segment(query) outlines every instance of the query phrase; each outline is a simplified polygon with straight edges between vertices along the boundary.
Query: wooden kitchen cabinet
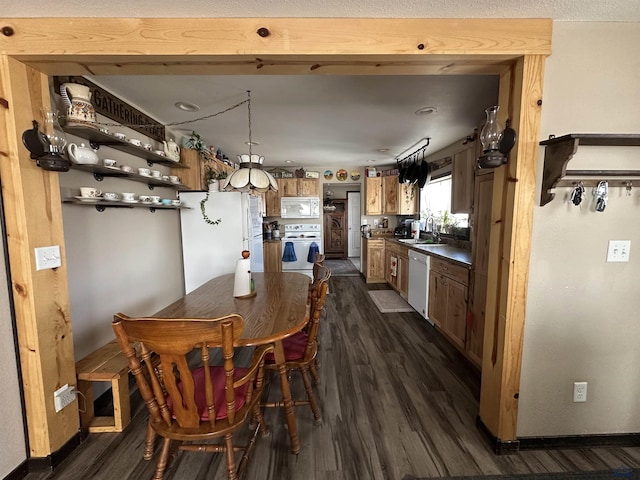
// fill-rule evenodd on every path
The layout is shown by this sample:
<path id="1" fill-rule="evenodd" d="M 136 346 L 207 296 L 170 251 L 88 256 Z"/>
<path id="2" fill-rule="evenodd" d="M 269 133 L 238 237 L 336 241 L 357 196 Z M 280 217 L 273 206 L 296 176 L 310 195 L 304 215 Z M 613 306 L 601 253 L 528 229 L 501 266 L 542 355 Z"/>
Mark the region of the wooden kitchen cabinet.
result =
<path id="1" fill-rule="evenodd" d="M 408 268 L 409 264 L 408 255 L 408 247 L 389 241 L 385 243 L 385 279 L 403 298 L 408 299 Z M 392 276 L 394 258 L 396 263 L 396 275 Z"/>
<path id="2" fill-rule="evenodd" d="M 367 177 L 365 180 L 365 196 L 366 200 L 365 207 L 365 215 L 382 215 L 382 177 Z"/>
<path id="3" fill-rule="evenodd" d="M 468 297 L 469 270 L 464 266 L 438 258 L 432 257 L 430 270 L 429 311 L 429 316 L 447 337 L 463 351 L 466 345 L 466 317 Z"/>
<path id="4" fill-rule="evenodd" d="M 171 168 L 171 175 L 179 176 L 181 184 L 192 190 L 208 190 L 208 186 L 205 179 L 205 168 L 207 164 L 217 172 L 226 172 L 229 176 L 234 170 L 234 168 L 217 160 L 213 159 L 205 163 L 204 157 L 195 149 L 182 148 L 180 152 L 180 163 L 183 168 Z"/>
<path id="5" fill-rule="evenodd" d="M 382 188 L 383 194 L 382 199 L 383 207 L 383 214 L 399 214 L 399 193 L 400 185 L 398 181 L 398 177 L 394 175 L 395 176 L 388 176 L 382 177 Z"/>
<path id="6" fill-rule="evenodd" d="M 319 179 L 297 178 L 280 178 L 282 179 L 277 179 L 280 193 L 280 197 L 310 196 L 315 197 L 320 196 L 319 192 L 320 190 L 319 183 Z"/>
<path id="7" fill-rule="evenodd" d="M 298 196 L 320 197 L 320 186 L 319 179 L 303 178 L 298 180 Z"/>
<path id="8" fill-rule="evenodd" d="M 363 239 L 362 258 L 363 268 L 363 272 L 365 276 L 366 283 L 385 283 L 385 243 L 384 239 L 370 239 Z"/>
<path id="9" fill-rule="evenodd" d="M 398 202 L 399 200 L 398 214 L 403 215 L 412 215 L 419 212 L 419 190 L 417 185 L 413 184 L 399 184 L 399 193 Z"/>
<path id="10" fill-rule="evenodd" d="M 276 179 L 278 186 L 278 191 L 268 190 L 265 194 L 265 209 L 266 211 L 265 216 L 270 217 L 281 217 L 281 204 L 280 200 L 281 196 L 281 179 Z"/>
<path id="11" fill-rule="evenodd" d="M 394 215 L 410 215 L 418 212 L 418 197 L 417 193 L 418 189 L 416 185 L 402 184 L 398 183 L 398 177 L 394 175 L 389 176 L 375 177 L 369 177 L 365 179 L 365 194 L 366 198 L 365 211 L 365 215 L 379 215 L 383 214 Z"/>
<path id="12" fill-rule="evenodd" d="M 474 196 L 474 178 L 476 161 L 475 154 L 476 150 L 475 147 L 477 142 L 468 142 L 464 149 L 453 154 L 452 159 L 452 174 L 451 213 L 472 213 Z"/>
<path id="13" fill-rule="evenodd" d="M 282 241 L 272 241 L 263 242 L 264 271 L 265 272 L 282 272 Z"/>

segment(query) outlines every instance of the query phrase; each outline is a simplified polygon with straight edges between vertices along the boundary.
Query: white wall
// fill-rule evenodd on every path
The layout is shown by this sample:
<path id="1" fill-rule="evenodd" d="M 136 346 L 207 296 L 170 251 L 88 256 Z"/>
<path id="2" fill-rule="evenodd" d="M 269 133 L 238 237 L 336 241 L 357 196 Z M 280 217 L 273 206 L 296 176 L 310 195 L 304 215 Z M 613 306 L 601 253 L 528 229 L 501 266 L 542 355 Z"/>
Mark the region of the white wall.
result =
<path id="1" fill-rule="evenodd" d="M 9 280 L 6 275 L 6 266 L 4 254 L 4 244 L 5 234 L 4 230 L 0 229 L 0 364 L 2 368 L 0 372 L 0 405 L 2 405 L 3 419 L 0 423 L 0 438 L 5 439 L 2 443 L 2 452 L 0 456 L 0 478 L 4 478 L 26 460 L 27 456 L 19 382 L 13 329 L 8 292 Z"/>
<path id="2" fill-rule="evenodd" d="M 158 210 L 153 214 L 146 208 L 109 208 L 100 213 L 92 206 L 63 203 L 63 216 L 75 358 L 79 359 L 114 338 L 111 323 L 114 313 L 121 312 L 130 315 L 151 315 L 184 294 L 179 210 Z M 176 198 L 176 192 L 169 188 L 156 188 L 152 191 L 144 184 L 109 176 L 99 183 L 92 174 L 76 170 L 59 174 L 62 198 L 78 195 L 79 186 L 94 186 L 104 191 L 133 192 L 137 195 L 159 195 L 163 198 Z M 148 167 L 144 160 L 104 146 L 98 150 L 99 159 L 114 158 L 120 165 L 125 164 L 135 167 Z M 168 173 L 170 168 L 154 164 L 153 168 Z M 77 143 L 87 141 L 70 135 L 68 140 Z M 120 128 L 118 129 L 133 137 L 133 132 Z M 141 134 L 135 134 L 136 138 L 146 139 Z"/>
<path id="3" fill-rule="evenodd" d="M 543 207 L 535 207 L 534 215 L 531 263 L 526 316 L 518 425 L 518 437 L 640 432 L 640 379 L 637 374 L 640 357 L 638 312 L 640 308 L 640 180 L 629 197 L 622 188 L 611 189 L 608 208 L 602 213 L 594 212 L 589 187 L 586 201 L 580 209 L 565 201 L 570 189 L 557 189 L 555 200 Z M 640 133 L 640 24 L 608 23 L 567 23 L 555 22 L 553 37 L 553 55 L 546 61 L 541 130 L 541 140 L 551 134 L 558 136 L 569 133 Z M 567 168 L 640 169 L 640 147 L 581 147 Z M 611 240 L 632 240 L 630 263 L 605 263 L 607 244 Z M 586 403 L 572 403 L 573 381 L 588 381 L 588 399 Z M 541 147 L 538 175 L 541 179 L 544 151 Z M 539 204 L 540 186 L 539 180 L 535 198 Z"/>

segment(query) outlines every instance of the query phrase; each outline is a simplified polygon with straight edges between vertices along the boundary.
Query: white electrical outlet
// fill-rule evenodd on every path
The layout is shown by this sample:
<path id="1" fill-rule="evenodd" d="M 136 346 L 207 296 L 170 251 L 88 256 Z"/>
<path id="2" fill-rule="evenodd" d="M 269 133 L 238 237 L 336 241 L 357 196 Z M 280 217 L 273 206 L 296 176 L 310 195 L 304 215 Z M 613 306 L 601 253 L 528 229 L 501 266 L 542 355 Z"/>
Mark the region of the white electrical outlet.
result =
<path id="1" fill-rule="evenodd" d="M 631 240 L 622 241 L 624 240 L 610 240 L 608 244 L 607 262 L 629 262 L 630 248 Z"/>
<path id="2" fill-rule="evenodd" d="M 36 270 L 41 270 L 60 267 L 61 265 L 61 260 L 60 247 L 56 245 L 56 246 L 41 247 L 35 248 Z"/>
<path id="3" fill-rule="evenodd" d="M 574 382 L 573 397 L 573 402 L 587 402 L 587 382 Z"/>
<path id="4" fill-rule="evenodd" d="M 76 395 L 74 386 L 70 386 L 66 384 L 54 392 L 54 399 L 55 411 L 58 412 L 70 404 L 76 399 Z"/>

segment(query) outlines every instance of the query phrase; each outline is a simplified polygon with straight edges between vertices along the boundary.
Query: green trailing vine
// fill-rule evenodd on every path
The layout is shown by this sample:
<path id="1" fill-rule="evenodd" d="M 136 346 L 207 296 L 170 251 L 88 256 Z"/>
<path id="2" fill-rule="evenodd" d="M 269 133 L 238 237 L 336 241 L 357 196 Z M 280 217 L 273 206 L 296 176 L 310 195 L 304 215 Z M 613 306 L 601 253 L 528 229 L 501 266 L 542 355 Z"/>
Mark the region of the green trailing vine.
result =
<path id="1" fill-rule="evenodd" d="M 206 213 L 206 209 L 205 205 L 209 198 L 209 196 L 210 192 L 208 191 L 207 190 L 205 198 L 200 202 L 200 206 L 203 218 L 206 223 L 212 225 L 217 225 L 221 223 L 221 217 L 216 220 L 212 220 L 208 217 Z"/>

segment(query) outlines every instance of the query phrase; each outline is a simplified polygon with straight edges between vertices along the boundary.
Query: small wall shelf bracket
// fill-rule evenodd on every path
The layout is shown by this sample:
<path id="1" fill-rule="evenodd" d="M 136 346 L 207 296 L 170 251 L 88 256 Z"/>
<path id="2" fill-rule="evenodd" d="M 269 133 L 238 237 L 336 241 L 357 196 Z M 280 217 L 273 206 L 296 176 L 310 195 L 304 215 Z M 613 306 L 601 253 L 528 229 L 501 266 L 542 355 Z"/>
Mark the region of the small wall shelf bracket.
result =
<path id="1" fill-rule="evenodd" d="M 559 137 L 552 136 L 548 139 L 539 143 L 545 147 L 545 153 L 542 182 L 540 205 L 544 206 L 555 198 L 555 194 L 551 191 L 558 186 L 568 186 L 579 181 L 580 178 L 569 180 L 561 180 L 564 176 L 587 177 L 622 177 L 636 177 L 636 182 L 640 176 L 640 170 L 595 170 L 589 171 L 581 170 L 567 171 L 567 165 L 577 151 L 580 145 L 591 146 L 640 146 L 640 134 L 569 134 Z M 623 186 L 632 180 L 626 179 L 617 181 Z"/>

